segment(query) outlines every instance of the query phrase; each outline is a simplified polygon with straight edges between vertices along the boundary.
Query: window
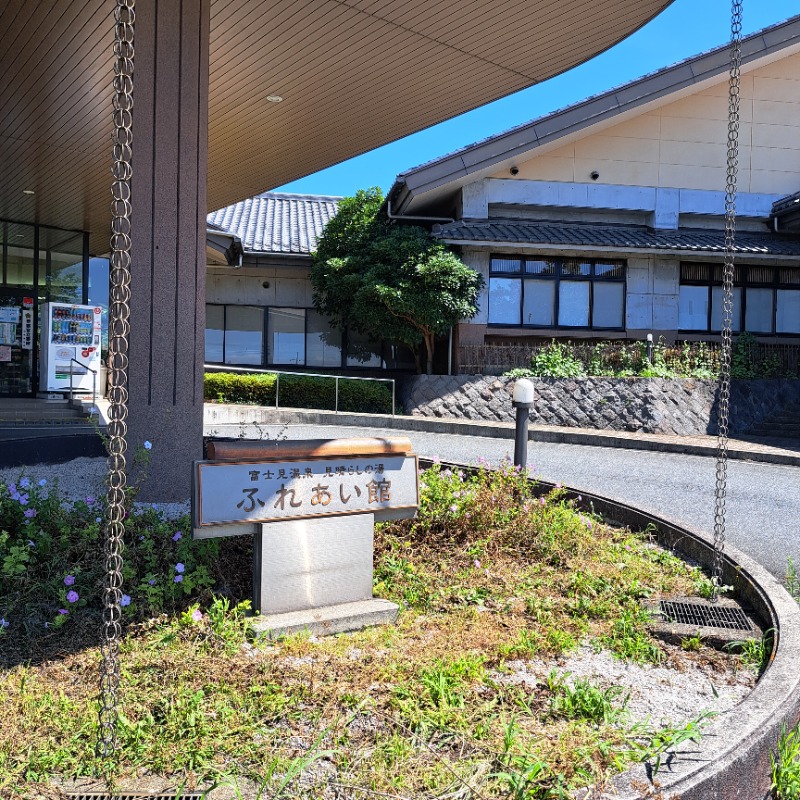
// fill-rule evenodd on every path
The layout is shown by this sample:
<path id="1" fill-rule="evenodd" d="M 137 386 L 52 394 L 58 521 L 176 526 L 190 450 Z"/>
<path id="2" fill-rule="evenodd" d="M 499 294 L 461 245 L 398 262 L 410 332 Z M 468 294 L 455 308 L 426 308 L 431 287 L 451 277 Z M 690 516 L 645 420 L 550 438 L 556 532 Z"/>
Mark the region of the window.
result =
<path id="1" fill-rule="evenodd" d="M 306 309 L 286 308 L 269 308 L 268 313 L 268 340 L 267 363 L 278 365 L 305 365 L 306 361 L 305 345 L 306 339 L 305 331 L 306 315 Z"/>
<path id="2" fill-rule="evenodd" d="M 615 330 L 624 330 L 625 304 L 625 262 L 619 260 L 546 258 L 541 256 L 523 257 L 492 257 L 490 264 L 488 324 L 534 328 L 583 328 Z"/>
<path id="3" fill-rule="evenodd" d="M 333 368 L 340 368 L 342 359 L 342 330 L 331 328 L 327 320 L 316 311 L 310 310 L 307 313 L 306 351 L 306 366 Z"/>
<path id="4" fill-rule="evenodd" d="M 386 369 L 412 369 L 414 365 L 413 355 L 406 347 L 388 342 L 374 342 L 359 334 L 350 331 L 345 335 L 340 330 L 331 328 L 326 318 L 313 309 L 209 304 L 206 306 L 205 361 L 209 363 L 262 367 L 274 366 L 281 368 L 305 367 L 331 369 L 350 367 Z"/>
<path id="5" fill-rule="evenodd" d="M 735 267 L 733 298 L 732 328 L 734 332 L 744 330 L 761 335 L 800 335 L 800 269 L 766 266 L 741 265 Z M 719 332 L 722 326 L 723 308 L 722 265 L 682 262 L 679 293 L 679 327 L 680 331 Z"/>

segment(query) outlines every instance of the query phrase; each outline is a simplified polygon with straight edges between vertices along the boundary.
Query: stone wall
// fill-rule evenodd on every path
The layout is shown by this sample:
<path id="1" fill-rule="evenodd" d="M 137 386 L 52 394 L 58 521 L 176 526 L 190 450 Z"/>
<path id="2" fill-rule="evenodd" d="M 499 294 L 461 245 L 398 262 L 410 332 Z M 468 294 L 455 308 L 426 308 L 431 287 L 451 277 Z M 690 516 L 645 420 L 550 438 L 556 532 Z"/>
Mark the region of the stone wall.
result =
<path id="1" fill-rule="evenodd" d="M 536 398 L 530 421 L 535 424 L 683 435 L 716 433 L 716 382 L 688 379 L 630 378 L 626 379 L 604 378 L 562 379 L 536 378 L 534 382 Z M 513 422 L 514 413 L 511 403 L 513 379 L 487 376 L 431 376 L 421 375 L 407 381 L 401 396 L 406 414 L 433 417 L 451 417 L 476 420 Z M 745 433 L 768 416 L 791 404 L 800 402 L 800 380 L 754 380 L 733 382 L 731 396 L 731 432 Z"/>

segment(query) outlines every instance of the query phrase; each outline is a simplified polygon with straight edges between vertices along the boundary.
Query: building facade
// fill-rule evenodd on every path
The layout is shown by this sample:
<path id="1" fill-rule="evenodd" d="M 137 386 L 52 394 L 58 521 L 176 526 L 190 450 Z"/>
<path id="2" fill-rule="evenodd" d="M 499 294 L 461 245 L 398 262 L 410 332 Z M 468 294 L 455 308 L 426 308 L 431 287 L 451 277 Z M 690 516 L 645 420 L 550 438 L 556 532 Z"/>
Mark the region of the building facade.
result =
<path id="1" fill-rule="evenodd" d="M 487 279 L 478 315 L 459 327 L 460 344 L 487 344 L 552 338 L 643 338 L 647 333 L 670 340 L 713 339 L 721 329 L 722 276 L 728 121 L 728 47 L 698 56 L 399 175 L 387 198 L 393 214 L 452 219 L 433 224 L 433 234 L 460 251 L 464 260 Z M 772 342 L 800 342 L 800 244 L 796 224 L 779 223 L 792 209 L 800 179 L 800 16 L 747 38 L 743 43 L 739 137 L 736 257 L 733 328 Z"/>

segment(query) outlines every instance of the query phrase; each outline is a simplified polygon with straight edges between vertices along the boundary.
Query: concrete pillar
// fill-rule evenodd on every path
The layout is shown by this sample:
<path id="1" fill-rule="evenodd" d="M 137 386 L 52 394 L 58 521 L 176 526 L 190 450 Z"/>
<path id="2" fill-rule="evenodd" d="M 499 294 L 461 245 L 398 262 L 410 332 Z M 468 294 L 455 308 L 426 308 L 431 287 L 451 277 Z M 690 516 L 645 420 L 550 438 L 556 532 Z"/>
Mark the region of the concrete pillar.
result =
<path id="1" fill-rule="evenodd" d="M 190 499 L 191 462 L 202 455 L 205 253 L 208 105 L 209 0 L 136 0 L 133 136 L 131 318 L 129 384 L 129 458 L 146 440 L 152 443 L 149 466 L 139 496 L 140 500 L 170 502 Z"/>

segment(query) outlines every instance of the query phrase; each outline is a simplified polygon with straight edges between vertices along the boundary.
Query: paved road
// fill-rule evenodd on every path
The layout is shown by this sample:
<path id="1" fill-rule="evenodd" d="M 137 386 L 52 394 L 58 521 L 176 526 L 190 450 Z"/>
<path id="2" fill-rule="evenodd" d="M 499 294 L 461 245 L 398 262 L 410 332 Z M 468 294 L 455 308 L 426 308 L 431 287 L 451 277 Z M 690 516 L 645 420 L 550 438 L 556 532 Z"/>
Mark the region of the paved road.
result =
<path id="1" fill-rule="evenodd" d="M 540 478 L 623 501 L 709 532 L 713 529 L 714 459 L 706 457 L 566 444 L 531 443 L 529 447 L 529 464 Z M 743 461 L 730 461 L 727 512 L 728 537 L 732 544 L 752 556 L 779 578 L 784 578 L 788 556 L 800 566 L 800 468 Z M 408 436 L 419 454 L 472 464 L 481 456 L 494 463 L 513 453 L 513 441 L 429 433 L 408 432 Z M 366 428 L 291 425 L 287 426 L 260 426 L 273 439 L 282 432 L 290 438 L 334 438 L 338 436 L 397 436 L 400 432 Z M 247 430 L 248 436 L 258 437 L 256 430 Z"/>

